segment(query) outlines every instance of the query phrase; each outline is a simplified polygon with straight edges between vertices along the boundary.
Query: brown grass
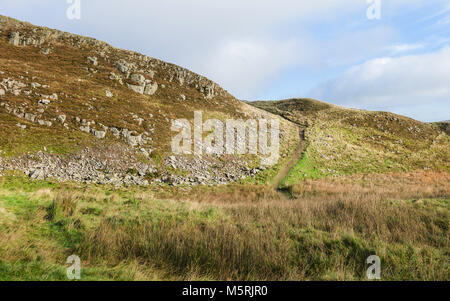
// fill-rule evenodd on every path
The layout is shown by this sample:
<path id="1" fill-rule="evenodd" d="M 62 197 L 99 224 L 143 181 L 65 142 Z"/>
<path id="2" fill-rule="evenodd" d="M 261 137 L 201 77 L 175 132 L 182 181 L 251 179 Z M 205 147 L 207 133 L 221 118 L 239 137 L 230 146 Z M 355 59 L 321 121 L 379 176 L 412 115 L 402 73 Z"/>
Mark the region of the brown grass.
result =
<path id="1" fill-rule="evenodd" d="M 448 256 L 449 240 L 449 217 L 447 201 L 432 201 L 427 198 L 450 197 L 449 175 L 442 173 L 405 174 L 403 186 L 399 175 L 375 176 L 371 180 L 362 176 L 359 184 L 346 183 L 346 179 L 332 183 L 321 181 L 310 181 L 302 188 L 293 188 L 294 199 L 281 198 L 269 193 L 267 199 L 258 197 L 255 191 L 244 192 L 242 187 L 214 198 L 212 194 L 198 198 L 194 196 L 188 201 L 187 212 L 182 211 L 175 218 L 125 220 L 119 217 L 104 219 L 99 227 L 91 231 L 84 238 L 78 251 L 93 261 L 101 260 L 112 264 L 131 259 L 166 269 L 182 279 L 265 280 L 360 279 L 364 279 L 365 260 L 369 255 L 376 254 L 381 257 L 384 267 L 383 279 L 448 279 Z M 215 218 L 206 220 L 198 218 L 197 214 L 205 215 L 212 210 L 218 212 Z M 393 199 L 413 198 L 417 201 L 393 201 Z M 394 180 L 393 190 L 385 187 Z"/>
<path id="2" fill-rule="evenodd" d="M 379 255 L 382 263 L 382 280 L 448 280 L 449 228 L 450 213 L 448 209 L 450 174 L 435 172 L 415 173 L 346 177 L 308 181 L 291 189 L 291 195 L 274 192 L 270 187 L 232 185 L 220 188 L 198 187 L 185 194 L 170 192 L 180 197 L 175 200 L 166 193 L 163 201 L 159 201 L 162 192 L 139 189 L 106 191 L 97 186 L 71 186 L 60 185 L 54 188 L 23 183 L 17 190 L 1 190 L 0 202 L 5 211 L 16 216 L 0 224 L 1 239 L 0 252 L 3 262 L 20 263 L 48 262 L 53 266 L 62 266 L 67 255 L 76 254 L 80 256 L 86 269 L 99 271 L 99 278 L 118 277 L 113 271 L 125 271 L 126 279 L 145 280 L 165 279 L 184 280 L 365 280 L 366 259 L 370 255 Z M 111 276 L 100 271 L 109 271 L 117 276 Z"/>
<path id="3" fill-rule="evenodd" d="M 330 199 L 346 199 L 357 199 L 366 196 L 378 200 L 394 199 L 435 198 L 450 197 L 450 174 L 445 172 L 432 172 L 434 171 L 423 172 L 419 172 L 358 175 L 346 176 L 335 178 L 330 178 L 315 180 L 306 180 L 305 182 L 291 186 L 290 190 L 293 195 L 298 198 L 310 198 L 318 195 L 322 201 L 326 195 Z"/>

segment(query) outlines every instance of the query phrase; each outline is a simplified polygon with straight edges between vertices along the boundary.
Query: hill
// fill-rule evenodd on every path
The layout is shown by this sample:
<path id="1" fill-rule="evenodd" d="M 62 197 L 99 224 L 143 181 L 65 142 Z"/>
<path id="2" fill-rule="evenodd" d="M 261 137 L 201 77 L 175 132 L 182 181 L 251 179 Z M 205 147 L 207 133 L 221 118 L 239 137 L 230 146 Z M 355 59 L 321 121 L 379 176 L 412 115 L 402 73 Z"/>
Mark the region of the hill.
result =
<path id="1" fill-rule="evenodd" d="M 285 185 L 293 185 L 304 179 L 311 179 L 357 174 L 369 174 L 393 172 L 406 172 L 418 170 L 450 171 L 450 140 L 447 123 L 436 124 L 424 123 L 402 116 L 387 112 L 374 112 L 361 110 L 349 109 L 311 99 L 291 99 L 281 101 L 250 102 L 254 106 L 279 115 L 305 128 L 305 136 L 307 143 L 307 148 L 301 161 L 293 168 L 284 182 Z"/>
<path id="2" fill-rule="evenodd" d="M 291 147 L 299 142 L 294 125 L 278 117 L 257 109 L 237 100 L 217 84 L 202 76 L 175 65 L 134 52 L 115 48 L 101 41 L 37 26 L 0 16 L 0 144 L 0 173 L 10 170 L 21 171 L 35 179 L 47 179 L 54 178 L 58 180 L 119 185 L 146 185 L 164 182 L 175 185 L 220 184 L 238 181 L 246 177 L 254 178 L 257 174 L 260 182 L 268 181 L 279 166 L 268 168 L 262 167 L 259 158 L 254 156 L 232 156 L 226 160 L 216 156 L 204 156 L 200 158 L 175 156 L 171 149 L 171 139 L 176 133 L 171 131 L 171 121 L 179 119 L 193 120 L 195 111 L 201 111 L 204 120 L 214 118 L 224 121 L 228 119 L 241 119 L 276 118 L 280 120 L 282 161 L 289 156 Z"/>

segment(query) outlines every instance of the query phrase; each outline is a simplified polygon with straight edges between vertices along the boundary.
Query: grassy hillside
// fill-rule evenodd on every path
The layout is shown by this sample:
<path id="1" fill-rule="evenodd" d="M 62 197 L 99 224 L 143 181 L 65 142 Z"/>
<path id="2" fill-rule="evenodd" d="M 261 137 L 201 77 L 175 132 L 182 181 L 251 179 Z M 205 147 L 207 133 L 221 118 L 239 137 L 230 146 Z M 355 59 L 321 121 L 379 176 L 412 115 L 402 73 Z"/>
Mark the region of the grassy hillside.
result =
<path id="1" fill-rule="evenodd" d="M 442 124 L 432 124 L 424 123 L 402 116 L 386 112 L 376 112 L 348 109 L 310 99 L 293 99 L 277 102 L 255 102 L 250 104 L 279 115 L 305 128 L 307 148 L 302 159 L 290 173 L 284 181 L 284 185 L 293 185 L 305 179 L 313 179 L 327 177 L 357 174 L 369 174 L 393 172 L 404 172 L 420 170 L 450 171 L 450 138 L 447 127 Z"/>
<path id="2" fill-rule="evenodd" d="M 195 111 L 202 111 L 204 120 L 214 118 L 224 121 L 228 119 L 279 118 L 281 123 L 282 159 L 289 156 L 292 146 L 299 143 L 294 125 L 278 117 L 240 102 L 214 82 L 181 67 L 130 51 L 115 48 L 101 41 L 32 25 L 9 18 L 0 16 L 0 129 L 0 158 L 16 158 L 41 151 L 51 154 L 80 156 L 88 148 L 90 156 L 95 156 L 104 149 L 111 156 L 122 148 L 129 149 L 127 156 L 157 169 L 159 174 L 172 173 L 164 159 L 172 155 L 170 142 L 176 133 L 171 131 L 171 121 L 177 119 L 193 120 Z M 252 156 L 240 156 L 235 158 L 250 169 L 260 166 L 259 159 Z M 222 165 L 216 158 L 211 158 L 211 166 Z M 123 164 L 127 166 L 125 157 L 119 157 Z M 271 179 L 265 178 L 263 182 Z"/>

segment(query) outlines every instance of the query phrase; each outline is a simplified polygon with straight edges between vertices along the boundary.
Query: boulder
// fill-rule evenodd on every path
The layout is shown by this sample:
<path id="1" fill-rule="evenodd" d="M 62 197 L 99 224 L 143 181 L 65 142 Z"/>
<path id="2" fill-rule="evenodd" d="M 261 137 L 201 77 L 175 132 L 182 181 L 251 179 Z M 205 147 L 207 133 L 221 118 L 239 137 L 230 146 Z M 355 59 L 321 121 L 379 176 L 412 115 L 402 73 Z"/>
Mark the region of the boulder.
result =
<path id="1" fill-rule="evenodd" d="M 139 74 L 135 74 L 137 73 L 133 74 L 132 74 L 130 78 L 133 82 L 137 83 L 139 86 L 143 86 L 145 83 L 145 77 L 143 75 Z"/>
<path id="2" fill-rule="evenodd" d="M 39 180 L 43 179 L 45 174 L 43 170 L 39 169 L 35 169 L 37 170 L 33 170 L 28 173 L 30 174 L 28 174 L 31 179 L 39 179 Z"/>
<path id="3" fill-rule="evenodd" d="M 117 138 L 121 137 L 120 136 L 120 132 L 117 128 L 113 127 L 111 127 L 110 130 L 113 135 Z"/>
<path id="4" fill-rule="evenodd" d="M 92 128 L 91 132 L 96 138 L 100 139 L 104 139 L 106 135 L 106 132 L 104 131 L 93 130 Z"/>
<path id="5" fill-rule="evenodd" d="M 58 117 L 58 121 L 63 124 L 64 124 L 64 123 L 66 119 L 66 115 L 59 115 Z"/>
<path id="6" fill-rule="evenodd" d="M 144 94 L 144 86 L 140 86 L 136 85 L 127 84 L 128 87 L 134 91 L 140 94 Z"/>
<path id="7" fill-rule="evenodd" d="M 36 115 L 29 113 L 25 113 L 24 118 L 29 121 L 34 122 L 36 118 Z"/>
<path id="8" fill-rule="evenodd" d="M 51 103 L 51 101 L 47 99 L 41 99 L 40 101 L 39 99 L 39 104 L 47 105 Z"/>
<path id="9" fill-rule="evenodd" d="M 142 135 L 137 135 L 137 133 L 132 131 L 126 130 L 128 129 L 123 129 L 121 133 L 122 133 L 123 137 L 127 140 L 128 144 L 134 147 L 142 143 Z"/>
<path id="10" fill-rule="evenodd" d="M 9 42 L 14 46 L 19 46 L 20 44 L 20 33 L 18 32 L 12 32 L 9 37 Z"/>
<path id="11" fill-rule="evenodd" d="M 121 59 L 115 63 L 115 66 L 121 73 L 126 74 L 128 75 L 132 70 L 134 67 L 134 65 L 129 63 L 126 61 L 122 59 Z"/>
<path id="12" fill-rule="evenodd" d="M 93 65 L 96 66 L 98 65 L 98 61 L 97 57 L 87 57 L 88 62 Z"/>
<path id="13" fill-rule="evenodd" d="M 145 86 L 144 93 L 146 95 L 154 95 L 156 92 L 158 88 L 158 84 L 155 82 L 150 82 Z"/>
<path id="14" fill-rule="evenodd" d="M 85 125 L 87 126 L 82 126 L 81 125 L 80 130 L 87 133 L 91 133 L 91 130 L 89 125 Z"/>

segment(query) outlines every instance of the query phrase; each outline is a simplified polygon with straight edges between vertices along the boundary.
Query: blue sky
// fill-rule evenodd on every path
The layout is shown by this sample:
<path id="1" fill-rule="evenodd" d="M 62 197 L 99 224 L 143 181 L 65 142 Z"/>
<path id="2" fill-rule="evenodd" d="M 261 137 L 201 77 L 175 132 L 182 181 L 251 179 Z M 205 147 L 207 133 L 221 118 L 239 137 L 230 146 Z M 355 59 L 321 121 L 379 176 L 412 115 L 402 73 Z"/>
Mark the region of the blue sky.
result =
<path id="1" fill-rule="evenodd" d="M 81 20 L 69 20 L 65 12 L 70 5 L 66 0 L 0 0 L 0 13 L 35 24 L 93 37 L 106 41 L 117 47 L 135 50 L 156 58 L 175 63 L 211 78 L 238 98 L 248 100 L 273 100 L 294 97 L 311 97 L 349 107 L 376 110 L 385 110 L 409 116 L 422 121 L 450 120 L 450 4 L 448 0 L 380 0 L 380 19 L 368 19 L 367 10 L 373 5 L 366 0 L 194 0 L 81 0 Z"/>

